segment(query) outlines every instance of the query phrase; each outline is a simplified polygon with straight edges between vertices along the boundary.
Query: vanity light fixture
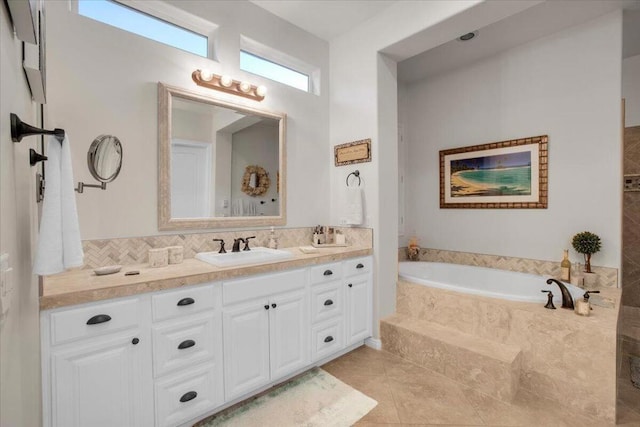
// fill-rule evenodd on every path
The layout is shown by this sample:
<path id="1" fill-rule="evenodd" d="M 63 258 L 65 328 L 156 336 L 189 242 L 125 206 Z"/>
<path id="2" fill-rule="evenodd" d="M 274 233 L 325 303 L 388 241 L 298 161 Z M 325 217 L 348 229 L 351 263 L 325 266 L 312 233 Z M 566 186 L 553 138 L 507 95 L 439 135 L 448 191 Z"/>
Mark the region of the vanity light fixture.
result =
<path id="1" fill-rule="evenodd" d="M 229 76 L 222 76 L 212 73 L 207 70 L 203 70 L 197 69 L 192 74 L 192 78 L 195 83 L 200 86 L 233 94 L 258 101 L 262 101 L 265 97 L 266 93 L 266 87 L 253 85 L 248 82 L 234 80 Z"/>

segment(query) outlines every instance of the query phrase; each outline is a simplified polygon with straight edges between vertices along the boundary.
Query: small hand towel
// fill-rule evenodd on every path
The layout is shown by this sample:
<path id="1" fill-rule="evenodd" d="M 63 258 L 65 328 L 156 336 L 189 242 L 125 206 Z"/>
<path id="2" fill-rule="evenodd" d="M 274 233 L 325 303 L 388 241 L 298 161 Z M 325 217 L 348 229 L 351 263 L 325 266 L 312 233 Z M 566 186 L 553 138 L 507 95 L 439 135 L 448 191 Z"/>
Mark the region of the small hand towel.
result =
<path id="1" fill-rule="evenodd" d="M 361 187 L 347 187 L 346 203 L 346 207 L 345 216 L 346 224 L 351 225 L 361 225 L 363 222 L 363 193 Z"/>
<path id="2" fill-rule="evenodd" d="M 61 272 L 68 268 L 83 266 L 84 253 L 82 248 L 76 204 L 69 140 L 66 136 L 62 143 L 52 135 L 48 140 L 47 149 L 48 160 L 45 164 L 46 187 L 44 197 L 37 250 L 33 270 L 33 274 L 47 275 Z"/>

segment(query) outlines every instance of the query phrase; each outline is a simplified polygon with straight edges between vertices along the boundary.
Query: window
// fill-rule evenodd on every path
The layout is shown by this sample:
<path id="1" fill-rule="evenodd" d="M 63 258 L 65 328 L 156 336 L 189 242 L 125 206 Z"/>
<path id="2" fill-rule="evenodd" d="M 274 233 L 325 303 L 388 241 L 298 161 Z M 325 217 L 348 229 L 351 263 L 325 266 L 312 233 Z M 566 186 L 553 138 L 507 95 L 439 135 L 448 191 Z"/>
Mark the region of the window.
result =
<path id="1" fill-rule="evenodd" d="M 300 72 L 244 51 L 240 51 L 240 68 L 245 71 L 265 77 L 307 92 L 310 90 L 309 85 L 309 76 Z"/>
<path id="2" fill-rule="evenodd" d="M 208 57 L 209 48 L 208 37 L 138 10 L 112 0 L 78 0 L 78 13 L 84 16 L 167 45 L 187 51 L 204 57 Z"/>

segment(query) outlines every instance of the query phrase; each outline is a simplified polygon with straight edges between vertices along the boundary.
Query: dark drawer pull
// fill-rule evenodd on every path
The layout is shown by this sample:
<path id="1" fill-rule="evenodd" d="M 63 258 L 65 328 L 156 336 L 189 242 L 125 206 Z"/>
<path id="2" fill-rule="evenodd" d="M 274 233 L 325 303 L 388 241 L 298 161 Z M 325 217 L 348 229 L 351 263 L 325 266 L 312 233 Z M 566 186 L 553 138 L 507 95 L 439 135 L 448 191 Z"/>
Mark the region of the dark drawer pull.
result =
<path id="1" fill-rule="evenodd" d="M 333 305 L 333 301 L 330 299 L 329 299 L 324 302 L 324 306 L 328 306 Z"/>
<path id="2" fill-rule="evenodd" d="M 192 298 L 188 297 L 180 300 L 177 304 L 177 306 L 185 306 L 190 305 L 195 303 L 195 300 Z"/>
<path id="3" fill-rule="evenodd" d="M 269 310 L 269 305 L 268 304 L 263 307 L 267 310 Z"/>
<path id="4" fill-rule="evenodd" d="M 353 286 L 354 285 L 350 283 L 349 282 L 348 287 L 352 288 Z"/>
<path id="5" fill-rule="evenodd" d="M 197 396 L 197 392 L 195 391 L 190 391 L 186 393 L 180 398 L 180 402 L 182 402 L 182 403 L 190 401 L 196 398 Z"/>
<path id="6" fill-rule="evenodd" d="M 277 304 L 273 303 L 271 305 L 272 308 L 276 308 L 277 306 Z"/>
<path id="7" fill-rule="evenodd" d="M 330 270 L 325 270 L 323 274 L 325 276 L 329 276 L 333 274 L 334 273 Z"/>
<path id="8" fill-rule="evenodd" d="M 85 323 L 88 325 L 93 325 L 107 322 L 111 320 L 112 319 L 110 315 L 105 314 L 101 314 L 92 317 Z"/>
<path id="9" fill-rule="evenodd" d="M 364 268 L 364 265 L 360 263 L 358 263 L 356 267 L 357 269 L 361 269 Z"/>
<path id="10" fill-rule="evenodd" d="M 333 341 L 335 339 L 331 336 L 327 336 L 324 340 L 325 343 L 328 343 Z"/>
<path id="11" fill-rule="evenodd" d="M 179 350 L 186 349 L 195 346 L 195 344 L 196 344 L 194 340 L 186 340 L 182 342 L 181 342 L 178 347 Z"/>

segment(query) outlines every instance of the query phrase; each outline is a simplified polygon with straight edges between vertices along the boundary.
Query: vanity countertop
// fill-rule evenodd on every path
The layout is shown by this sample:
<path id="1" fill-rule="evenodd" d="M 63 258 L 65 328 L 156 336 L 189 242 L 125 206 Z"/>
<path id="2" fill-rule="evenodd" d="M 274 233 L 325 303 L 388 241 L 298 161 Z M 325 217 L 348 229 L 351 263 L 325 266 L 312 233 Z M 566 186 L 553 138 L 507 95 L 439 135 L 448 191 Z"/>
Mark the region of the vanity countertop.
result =
<path id="1" fill-rule="evenodd" d="M 243 276 L 274 272 L 343 260 L 356 257 L 372 255 L 373 251 L 370 247 L 352 246 L 350 247 L 321 248 L 318 253 L 304 254 L 296 247 L 283 249 L 293 254 L 293 258 L 282 261 L 222 268 L 194 259 L 185 259 L 183 263 L 159 268 L 152 268 L 147 264 L 125 265 L 120 272 L 111 275 L 97 276 L 91 269 L 73 270 L 54 275 L 43 277 L 40 295 L 40 310 L 44 310 L 84 303 L 121 297 L 203 283 L 228 279 Z M 139 275 L 125 276 L 126 271 L 139 270 Z"/>

